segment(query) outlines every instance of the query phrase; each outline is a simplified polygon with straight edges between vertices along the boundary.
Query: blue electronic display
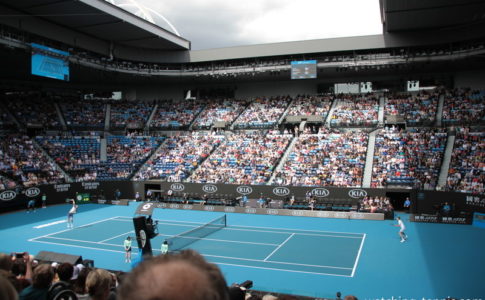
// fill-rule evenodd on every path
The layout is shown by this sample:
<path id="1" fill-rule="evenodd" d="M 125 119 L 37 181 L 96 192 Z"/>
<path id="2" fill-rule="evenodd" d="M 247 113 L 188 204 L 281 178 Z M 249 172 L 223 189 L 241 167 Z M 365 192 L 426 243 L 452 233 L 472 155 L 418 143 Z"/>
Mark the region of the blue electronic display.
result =
<path id="1" fill-rule="evenodd" d="M 291 64 L 291 79 L 312 79 L 317 78 L 317 61 L 315 60 L 308 60 L 304 61 L 292 61 Z"/>
<path id="2" fill-rule="evenodd" d="M 33 75 L 36 75 L 56 79 L 62 80 L 69 81 L 69 53 L 64 51 L 59 50 L 41 45 L 33 43 L 31 44 L 32 50 L 32 57 L 31 61 L 32 65 L 31 71 Z"/>

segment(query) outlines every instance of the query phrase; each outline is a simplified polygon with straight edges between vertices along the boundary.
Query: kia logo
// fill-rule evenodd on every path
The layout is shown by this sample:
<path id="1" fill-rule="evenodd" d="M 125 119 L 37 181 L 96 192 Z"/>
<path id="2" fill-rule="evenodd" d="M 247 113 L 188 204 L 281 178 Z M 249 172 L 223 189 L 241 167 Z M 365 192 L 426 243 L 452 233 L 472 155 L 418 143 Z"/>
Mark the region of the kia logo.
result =
<path id="1" fill-rule="evenodd" d="M 295 210 L 290 213 L 294 216 L 302 216 L 304 215 L 304 211 L 297 210 Z"/>
<path id="2" fill-rule="evenodd" d="M 216 186 L 211 184 L 207 184 L 209 185 L 204 185 L 202 188 L 203 191 L 207 193 L 214 193 L 218 191 L 216 190 L 218 190 Z"/>
<path id="3" fill-rule="evenodd" d="M 193 208 L 193 206 L 191 205 L 183 205 L 183 209 L 185 209 L 189 210 Z"/>
<path id="4" fill-rule="evenodd" d="M 185 188 L 185 186 L 183 184 L 179 183 L 173 183 L 170 187 L 171 190 L 179 192 L 184 190 Z"/>
<path id="5" fill-rule="evenodd" d="M 171 204 L 169 207 L 173 209 L 178 209 L 180 206 L 177 204 Z"/>
<path id="6" fill-rule="evenodd" d="M 252 187 L 246 186 L 238 186 L 236 190 L 237 192 L 238 193 L 242 195 L 248 195 L 252 193 L 253 191 Z"/>
<path id="7" fill-rule="evenodd" d="M 288 188 L 284 187 L 277 187 L 273 189 L 273 194 L 277 195 L 278 196 L 285 196 L 290 194 L 290 190 Z"/>
<path id="8" fill-rule="evenodd" d="M 316 188 L 310 191 L 311 194 L 317 197 L 327 197 L 330 193 L 327 189 L 323 188 Z"/>
<path id="9" fill-rule="evenodd" d="M 167 206 L 167 204 L 165 203 L 159 203 L 157 207 L 160 208 L 166 208 Z"/>
<path id="10" fill-rule="evenodd" d="M 269 215 L 278 215 L 279 213 L 277 209 L 269 209 L 265 212 Z"/>
<path id="11" fill-rule="evenodd" d="M 329 217 L 330 213 L 329 215 L 329 212 L 318 212 L 317 216 L 320 217 L 325 217 L 323 218 Z"/>
<path id="12" fill-rule="evenodd" d="M 361 189 L 353 189 L 348 192 L 348 194 L 349 196 L 356 199 L 363 198 L 367 196 L 367 192 L 365 190 Z"/>
<path id="13" fill-rule="evenodd" d="M 0 194 L 0 200 L 4 201 L 8 201 L 12 200 L 16 197 L 17 193 L 15 191 L 11 191 L 7 190 L 9 191 L 5 191 L 1 193 Z"/>
<path id="14" fill-rule="evenodd" d="M 235 212 L 235 207 L 227 207 L 223 210 L 226 212 L 230 212 L 228 213 Z"/>
<path id="15" fill-rule="evenodd" d="M 209 211 L 214 211 L 215 207 L 213 206 L 206 206 L 205 205 L 204 210 Z"/>
<path id="16" fill-rule="evenodd" d="M 34 197 L 40 194 L 40 189 L 35 187 L 31 188 L 30 188 L 24 191 L 24 194 L 28 197 Z"/>
<path id="17" fill-rule="evenodd" d="M 256 213 L 256 209 L 254 208 L 249 208 L 245 209 L 245 212 L 251 214 L 252 214 Z"/>

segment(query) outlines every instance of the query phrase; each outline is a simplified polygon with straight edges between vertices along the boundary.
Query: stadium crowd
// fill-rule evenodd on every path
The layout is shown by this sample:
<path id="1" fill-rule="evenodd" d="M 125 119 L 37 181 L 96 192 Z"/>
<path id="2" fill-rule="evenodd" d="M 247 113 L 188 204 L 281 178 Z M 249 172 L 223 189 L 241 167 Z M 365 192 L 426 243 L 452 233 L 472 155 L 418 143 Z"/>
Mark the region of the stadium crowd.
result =
<path id="1" fill-rule="evenodd" d="M 18 185 L 28 187 L 44 184 L 50 184 L 64 181 L 63 175 L 58 170 L 55 163 L 50 160 L 42 151 L 35 146 L 33 142 L 28 136 L 16 134 L 1 136 L 0 143 L 0 173 L 2 176 L 2 183 L 3 187 L 13 187 Z"/>
<path id="2" fill-rule="evenodd" d="M 287 116 L 303 116 L 316 115 L 321 116 L 325 119 L 326 118 L 331 106 L 334 99 L 334 95 L 330 95 L 326 96 L 297 96 L 288 111 Z"/>
<path id="3" fill-rule="evenodd" d="M 195 129 L 209 129 L 213 126 L 215 122 L 225 122 L 227 126 L 232 123 L 244 110 L 248 105 L 247 101 L 243 100 L 229 99 L 218 99 L 214 100 L 208 100 L 208 102 L 204 109 L 195 121 L 194 126 Z"/>
<path id="4" fill-rule="evenodd" d="M 406 122 L 409 126 L 424 125 L 431 125 L 435 123 L 437 111 L 439 94 L 435 92 L 421 92 L 415 95 L 405 94 L 389 95 L 386 102 L 385 109 L 386 116 L 392 116 L 399 115 L 403 116 Z"/>
<path id="5" fill-rule="evenodd" d="M 200 163 L 208 157 L 215 147 L 219 145 L 224 138 L 223 136 L 218 136 L 214 134 L 197 133 L 168 137 L 164 144 L 158 150 L 134 176 L 134 180 L 161 179 L 169 181 L 181 181 L 188 177 L 194 169 L 198 167 Z"/>
<path id="6" fill-rule="evenodd" d="M 465 89 L 457 89 L 446 92 L 443 110 L 443 116 L 442 118 L 444 125 L 448 126 L 463 125 L 477 125 L 485 123 L 485 91 L 480 91 Z"/>
<path id="7" fill-rule="evenodd" d="M 371 187 L 384 187 L 392 185 L 409 186 L 429 190 L 433 190 L 436 186 L 444 152 L 447 135 L 443 129 L 417 129 L 401 130 L 393 126 L 381 130 L 376 137 L 375 151 L 374 156 Z"/>
<path id="8" fill-rule="evenodd" d="M 456 191 L 473 193 L 476 194 L 485 194 L 485 188 L 484 184 L 485 180 L 485 132 L 476 132 L 468 128 L 460 128 L 457 133 L 450 166 L 447 183 L 447 189 Z"/>
<path id="9" fill-rule="evenodd" d="M 377 96 L 373 94 L 361 95 L 347 95 L 340 95 L 336 96 L 338 102 L 331 119 L 331 127 L 356 126 L 375 126 L 378 122 L 378 115 L 379 105 Z"/>
<path id="10" fill-rule="evenodd" d="M 344 187 L 353 186 L 360 187 L 362 183 L 367 147 L 367 134 L 364 132 L 353 132 L 355 131 L 342 132 L 321 128 L 319 134 L 302 134 L 298 139 L 293 149 L 289 155 L 282 169 L 276 174 L 274 182 L 278 185 L 313 186 L 335 186 Z"/>
<path id="11" fill-rule="evenodd" d="M 190 182 L 205 183 L 255 184 L 263 184 L 267 182 L 271 176 L 279 160 L 285 151 L 293 135 L 286 135 L 276 134 L 271 132 L 267 134 L 260 131 L 248 132 L 235 133 L 228 136 L 225 142 L 220 145 L 217 149 L 194 173 L 190 178 Z"/>
<path id="12" fill-rule="evenodd" d="M 13 95 L 7 98 L 6 104 L 8 108 L 14 115 L 17 120 L 26 127 L 47 128 L 49 129 L 60 128 L 60 122 L 54 104 L 54 100 L 34 93 L 35 94 L 29 94 Z"/>
<path id="13" fill-rule="evenodd" d="M 104 101 L 95 101 L 97 100 L 82 101 L 84 102 L 71 100 L 72 101 L 64 101 L 60 103 L 60 107 L 64 117 L 66 124 L 70 128 L 80 129 L 95 128 L 104 128 L 105 120 L 106 109 L 106 105 Z"/>
<path id="14" fill-rule="evenodd" d="M 128 126 L 132 126 L 138 128 L 142 128 L 147 121 L 153 108 L 153 105 L 143 102 L 132 102 L 125 101 L 123 102 L 113 101 L 110 106 L 110 118 L 111 116 L 110 125 L 111 128 L 120 128 L 124 129 Z"/>
<path id="15" fill-rule="evenodd" d="M 163 129 L 181 129 L 185 128 L 190 125 L 196 116 L 200 113 L 204 106 L 203 103 L 197 101 L 191 100 L 187 100 L 183 101 L 178 102 L 174 101 L 159 102 L 157 110 L 150 124 L 150 128 Z"/>
<path id="16" fill-rule="evenodd" d="M 252 128 L 270 128 L 276 124 L 288 106 L 292 98 L 288 96 L 277 96 L 273 97 L 264 97 L 256 98 L 249 106 L 239 117 L 235 122 L 235 128 L 239 129 Z"/>

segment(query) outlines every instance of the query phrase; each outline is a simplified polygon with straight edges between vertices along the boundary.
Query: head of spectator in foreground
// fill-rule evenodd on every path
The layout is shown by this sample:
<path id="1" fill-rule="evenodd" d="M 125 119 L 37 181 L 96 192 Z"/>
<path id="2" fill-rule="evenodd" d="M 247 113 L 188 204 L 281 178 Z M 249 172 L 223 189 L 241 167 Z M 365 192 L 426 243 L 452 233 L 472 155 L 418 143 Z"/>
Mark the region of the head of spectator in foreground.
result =
<path id="1" fill-rule="evenodd" d="M 86 289 L 88 293 L 92 300 L 103 300 L 108 299 L 110 292 L 112 278 L 111 274 L 107 271 L 103 269 L 95 269 L 90 272 L 87 276 L 86 281 Z"/>
<path id="2" fill-rule="evenodd" d="M 73 275 L 74 269 L 73 265 L 69 263 L 66 262 L 59 265 L 58 266 L 56 271 L 59 279 L 60 281 L 69 282 L 70 282 L 71 279 Z"/>
<path id="3" fill-rule="evenodd" d="M 4 253 L 0 253 L 0 269 L 8 271 L 11 271 L 13 263 L 12 260 L 11 256 Z"/>
<path id="4" fill-rule="evenodd" d="M 34 288 L 43 289 L 49 288 L 54 278 L 55 274 L 53 269 L 50 264 L 40 264 L 34 269 L 32 279 L 32 285 Z"/>
<path id="5" fill-rule="evenodd" d="M 198 300 L 229 300 L 227 284 L 220 270 L 216 265 L 208 263 L 201 255 L 192 250 L 185 250 L 178 253 L 172 253 L 155 257 L 145 260 L 134 269 L 124 280 L 118 293 L 118 300 L 129 300 L 133 299 L 142 300 L 183 300 L 187 299 Z"/>
<path id="6" fill-rule="evenodd" d="M 16 290 L 9 279 L 2 275 L 0 275 L 0 299 L 13 300 L 17 300 L 18 298 L 18 294 Z"/>

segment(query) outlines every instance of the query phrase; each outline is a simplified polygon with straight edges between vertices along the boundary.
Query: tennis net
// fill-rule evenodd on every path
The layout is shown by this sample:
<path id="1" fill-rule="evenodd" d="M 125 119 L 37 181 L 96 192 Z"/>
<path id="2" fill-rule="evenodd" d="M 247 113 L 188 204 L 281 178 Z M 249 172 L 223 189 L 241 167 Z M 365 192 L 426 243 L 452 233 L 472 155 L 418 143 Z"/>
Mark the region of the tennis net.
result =
<path id="1" fill-rule="evenodd" d="M 190 230 L 177 235 L 166 239 L 168 242 L 171 251 L 176 251 L 186 247 L 192 243 L 205 237 L 212 233 L 217 231 L 227 226 L 226 215 L 213 220 L 211 222 Z"/>

